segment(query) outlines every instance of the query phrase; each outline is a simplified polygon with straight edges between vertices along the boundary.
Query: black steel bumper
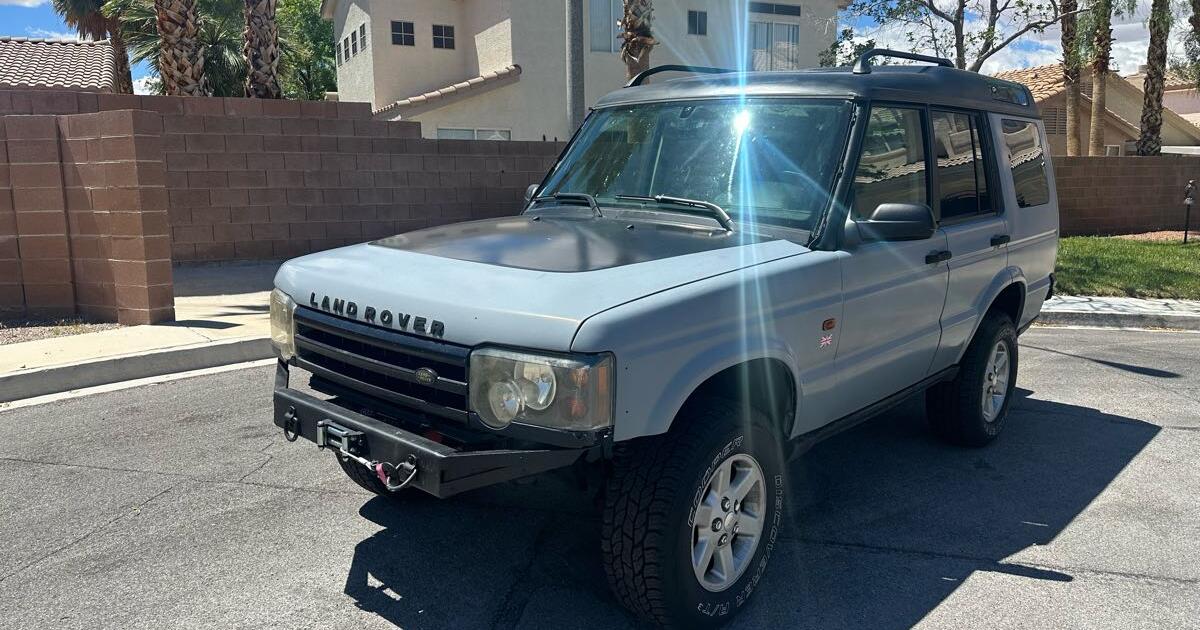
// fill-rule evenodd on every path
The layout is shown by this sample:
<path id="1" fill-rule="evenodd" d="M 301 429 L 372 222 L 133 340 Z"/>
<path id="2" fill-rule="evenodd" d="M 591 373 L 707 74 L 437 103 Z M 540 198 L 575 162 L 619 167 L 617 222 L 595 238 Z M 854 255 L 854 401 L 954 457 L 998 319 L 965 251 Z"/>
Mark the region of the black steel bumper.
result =
<path id="1" fill-rule="evenodd" d="M 318 442 L 318 423 L 330 423 L 363 434 L 354 440 L 353 455 L 366 459 L 398 466 L 405 462 L 416 464 L 416 471 L 410 485 L 432 495 L 442 498 L 466 491 L 571 465 L 591 451 L 598 451 L 603 447 L 500 450 L 467 451 L 454 448 L 290 388 L 277 380 L 274 395 L 274 423 L 281 428 L 290 439 L 301 437 L 314 443 Z"/>

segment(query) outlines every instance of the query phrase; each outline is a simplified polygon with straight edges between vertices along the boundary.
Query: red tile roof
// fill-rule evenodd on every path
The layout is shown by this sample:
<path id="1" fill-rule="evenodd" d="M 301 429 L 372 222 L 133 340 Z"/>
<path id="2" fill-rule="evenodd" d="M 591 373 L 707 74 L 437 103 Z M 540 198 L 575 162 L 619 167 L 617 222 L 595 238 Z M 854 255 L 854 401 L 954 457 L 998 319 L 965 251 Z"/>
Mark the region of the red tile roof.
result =
<path id="1" fill-rule="evenodd" d="M 113 51 L 108 41 L 85 41 L 55 40 L 0 36 L 0 87 L 11 88 L 61 88 L 110 92 L 115 91 L 115 80 Z"/>

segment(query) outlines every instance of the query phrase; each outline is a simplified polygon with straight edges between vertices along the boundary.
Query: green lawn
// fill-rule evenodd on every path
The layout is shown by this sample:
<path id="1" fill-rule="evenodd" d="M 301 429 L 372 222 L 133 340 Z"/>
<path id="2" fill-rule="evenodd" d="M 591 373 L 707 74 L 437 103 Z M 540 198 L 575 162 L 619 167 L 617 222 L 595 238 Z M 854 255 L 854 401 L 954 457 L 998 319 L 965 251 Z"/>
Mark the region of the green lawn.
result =
<path id="1" fill-rule="evenodd" d="M 1056 292 L 1063 295 L 1119 296 L 1149 298 L 1200 299 L 1200 243 L 1190 239 L 1187 247 L 1178 242 L 1152 242 L 1106 237 L 1070 237 L 1061 239 L 1056 272 L 1057 285 Z"/>

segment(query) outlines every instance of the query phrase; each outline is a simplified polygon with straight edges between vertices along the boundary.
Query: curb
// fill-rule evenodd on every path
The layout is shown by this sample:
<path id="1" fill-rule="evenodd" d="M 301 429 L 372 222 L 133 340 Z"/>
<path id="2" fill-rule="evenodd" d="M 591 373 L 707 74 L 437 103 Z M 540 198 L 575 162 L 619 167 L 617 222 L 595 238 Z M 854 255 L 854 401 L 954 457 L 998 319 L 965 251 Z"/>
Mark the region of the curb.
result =
<path id="1" fill-rule="evenodd" d="M 125 381 L 208 368 L 269 358 L 273 356 L 270 338 L 256 337 L 218 341 L 170 348 L 143 353 L 109 357 L 0 375 L 0 403 Z"/>
<path id="2" fill-rule="evenodd" d="M 1084 311 L 1047 311 L 1043 310 L 1036 321 L 1040 324 L 1071 326 L 1081 326 L 1105 328 L 1118 328 L 1163 329 L 1181 331 L 1200 331 L 1200 315 L 1136 313 L 1108 313 Z"/>

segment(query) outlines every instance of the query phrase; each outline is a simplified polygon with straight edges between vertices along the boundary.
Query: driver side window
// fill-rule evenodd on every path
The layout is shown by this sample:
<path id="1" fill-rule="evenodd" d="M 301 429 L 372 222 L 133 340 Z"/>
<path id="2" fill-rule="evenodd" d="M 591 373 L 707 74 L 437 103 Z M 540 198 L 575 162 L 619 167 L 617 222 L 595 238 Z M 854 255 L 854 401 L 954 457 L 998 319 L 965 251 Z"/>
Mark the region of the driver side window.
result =
<path id="1" fill-rule="evenodd" d="M 872 107 L 854 180 L 853 218 L 858 219 L 869 218 L 877 206 L 883 203 L 915 203 L 929 205 L 928 197 L 924 140 L 924 125 L 922 111 L 918 109 L 884 106 Z"/>

